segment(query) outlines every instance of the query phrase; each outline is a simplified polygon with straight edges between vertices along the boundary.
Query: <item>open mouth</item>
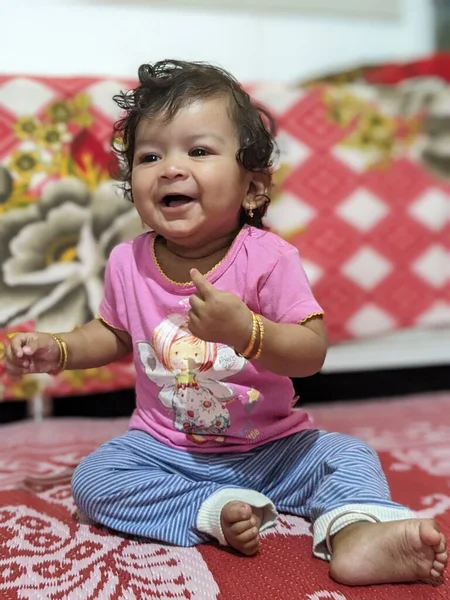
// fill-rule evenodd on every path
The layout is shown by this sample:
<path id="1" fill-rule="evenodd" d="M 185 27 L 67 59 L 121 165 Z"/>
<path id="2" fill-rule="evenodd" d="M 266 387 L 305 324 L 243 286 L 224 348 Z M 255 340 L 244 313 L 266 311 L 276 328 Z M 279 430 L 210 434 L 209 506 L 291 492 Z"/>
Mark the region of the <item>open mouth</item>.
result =
<path id="1" fill-rule="evenodd" d="M 177 208 L 188 204 L 194 201 L 192 197 L 176 194 L 171 195 L 167 195 L 163 198 L 161 202 L 165 207 L 170 208 Z"/>

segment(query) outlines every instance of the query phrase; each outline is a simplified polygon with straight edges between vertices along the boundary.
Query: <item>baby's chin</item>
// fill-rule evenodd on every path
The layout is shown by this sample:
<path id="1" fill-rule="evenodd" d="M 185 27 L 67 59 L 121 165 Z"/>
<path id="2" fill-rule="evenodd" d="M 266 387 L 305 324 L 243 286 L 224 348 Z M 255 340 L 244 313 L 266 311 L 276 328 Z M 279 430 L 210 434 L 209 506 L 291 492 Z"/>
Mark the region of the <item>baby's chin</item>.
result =
<path id="1" fill-rule="evenodd" d="M 188 247 L 198 244 L 201 237 L 203 242 L 205 237 L 202 233 L 202 227 L 200 223 L 193 223 L 188 220 L 184 221 L 182 219 L 165 224 L 159 228 L 159 232 L 156 228 L 154 230 L 168 241 Z M 211 231 L 209 231 L 209 237 L 211 237 Z"/>

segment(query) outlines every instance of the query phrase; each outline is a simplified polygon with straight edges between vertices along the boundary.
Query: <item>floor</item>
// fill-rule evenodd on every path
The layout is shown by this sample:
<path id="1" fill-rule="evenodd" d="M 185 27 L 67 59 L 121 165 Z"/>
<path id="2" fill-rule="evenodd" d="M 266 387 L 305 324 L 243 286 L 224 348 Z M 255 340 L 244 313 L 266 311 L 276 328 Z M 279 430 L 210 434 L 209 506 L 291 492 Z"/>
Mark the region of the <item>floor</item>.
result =
<path id="1" fill-rule="evenodd" d="M 357 588 L 347 588 L 333 582 L 328 575 L 327 564 L 311 557 L 311 534 L 309 524 L 295 517 L 282 516 L 276 528 L 265 534 L 261 554 L 249 560 L 209 544 L 189 550 L 126 538 L 79 521 L 75 512 L 69 484 L 71 470 L 81 458 L 102 442 L 126 430 L 127 419 L 60 418 L 47 420 L 40 424 L 23 421 L 0 426 L 0 599 L 63 600 L 173 599 L 206 600 L 388 600 L 392 599 L 437 600 L 450 599 L 450 584 L 444 582 L 436 588 L 421 584 Z M 378 451 L 390 483 L 394 499 L 409 506 L 422 516 L 436 518 L 445 532 L 450 535 L 450 391 L 383 400 L 313 405 L 310 409 L 318 427 L 345 432 L 364 438 Z"/>

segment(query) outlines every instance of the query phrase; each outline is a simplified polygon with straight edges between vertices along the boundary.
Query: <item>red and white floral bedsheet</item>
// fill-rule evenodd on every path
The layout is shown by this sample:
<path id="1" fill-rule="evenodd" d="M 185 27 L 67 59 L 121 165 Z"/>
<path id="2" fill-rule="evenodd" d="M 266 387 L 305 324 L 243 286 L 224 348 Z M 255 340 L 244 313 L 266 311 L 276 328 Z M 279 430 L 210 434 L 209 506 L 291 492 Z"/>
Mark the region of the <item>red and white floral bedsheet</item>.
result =
<path id="1" fill-rule="evenodd" d="M 368 84 L 322 84 L 300 87 L 266 83 L 247 87 L 255 99 L 267 106 L 278 120 L 280 156 L 267 225 L 299 248 L 316 295 L 324 308 L 332 343 L 412 326 L 440 326 L 450 321 L 449 260 L 449 197 L 448 166 L 436 150 L 445 124 L 445 110 L 450 111 L 450 91 L 445 81 L 379 88 Z M 134 82 L 101 78 L 45 78 L 22 76 L 0 76 L 0 338 L 5 340 L 8 332 L 31 326 L 50 331 L 68 330 L 94 317 L 103 291 L 102 279 L 107 256 L 114 245 L 143 231 L 133 207 L 118 195 L 109 175 L 112 158 L 109 148 L 113 121 L 119 115 L 111 97 Z M 57 379 L 33 378 L 14 384 L 3 379 L 5 397 L 27 397 L 39 390 L 57 395 L 114 389 L 133 385 L 133 369 L 125 362 L 113 373 L 111 367 L 64 374 Z M 4 347 L 0 340 L 0 360 Z"/>

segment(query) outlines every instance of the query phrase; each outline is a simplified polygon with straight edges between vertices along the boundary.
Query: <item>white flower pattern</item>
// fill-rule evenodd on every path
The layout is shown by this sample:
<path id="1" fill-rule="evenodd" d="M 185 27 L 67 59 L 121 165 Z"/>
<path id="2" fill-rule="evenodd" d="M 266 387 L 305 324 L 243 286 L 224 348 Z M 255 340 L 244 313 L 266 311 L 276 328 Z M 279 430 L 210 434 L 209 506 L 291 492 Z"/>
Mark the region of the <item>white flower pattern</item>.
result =
<path id="1" fill-rule="evenodd" d="M 0 307 L 0 325 L 17 323 L 34 318 L 38 328 L 50 331 L 65 330 L 81 325 L 96 315 L 103 293 L 103 278 L 105 266 L 110 250 L 118 243 L 131 238 L 142 232 L 142 224 L 133 206 L 120 195 L 115 184 L 109 181 L 101 184 L 92 194 L 79 179 L 69 178 L 49 183 L 45 188 L 39 203 L 21 209 L 8 211 L 0 220 L 0 261 L 3 271 L 0 280 L 0 294 L 3 300 Z"/>

